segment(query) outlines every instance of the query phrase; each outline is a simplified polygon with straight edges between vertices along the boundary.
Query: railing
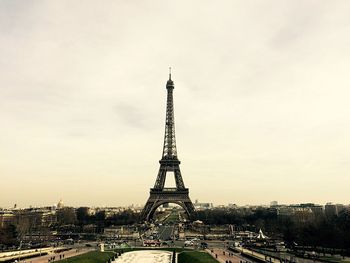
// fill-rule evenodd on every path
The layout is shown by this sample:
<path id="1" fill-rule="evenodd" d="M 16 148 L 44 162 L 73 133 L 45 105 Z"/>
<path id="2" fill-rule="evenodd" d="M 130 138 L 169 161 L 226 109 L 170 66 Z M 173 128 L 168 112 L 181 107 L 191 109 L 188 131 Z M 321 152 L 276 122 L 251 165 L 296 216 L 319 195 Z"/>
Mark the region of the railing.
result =
<path id="1" fill-rule="evenodd" d="M 156 193 L 179 193 L 188 192 L 188 188 L 181 189 L 173 188 L 169 188 L 157 189 L 153 188 L 152 187 L 151 192 Z"/>
<path id="2" fill-rule="evenodd" d="M 162 192 L 163 191 L 169 192 L 173 192 L 177 191 L 177 188 L 163 188 Z"/>

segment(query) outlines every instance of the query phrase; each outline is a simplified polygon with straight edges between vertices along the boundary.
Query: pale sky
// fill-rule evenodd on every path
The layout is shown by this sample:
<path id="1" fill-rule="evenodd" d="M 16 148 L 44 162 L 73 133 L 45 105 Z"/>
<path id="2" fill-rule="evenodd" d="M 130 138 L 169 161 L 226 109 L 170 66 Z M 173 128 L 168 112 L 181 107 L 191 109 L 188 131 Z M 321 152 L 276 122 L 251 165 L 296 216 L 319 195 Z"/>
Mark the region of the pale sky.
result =
<path id="1" fill-rule="evenodd" d="M 145 203 L 156 178 L 163 144 L 166 95 L 165 86 L 170 65 L 173 69 L 176 134 L 178 154 L 184 183 L 190 190 L 190 199 L 217 204 L 267 204 L 274 199 L 282 203 L 313 202 L 323 204 L 329 201 L 348 204 L 350 197 L 350 1 L 299 1 L 295 0 L 255 1 L 169 1 L 165 0 L 139 1 L 29 1 L 0 0 L 0 7 L 0 207 L 52 205 L 62 198 L 65 204 L 75 206 L 114 206 Z"/>

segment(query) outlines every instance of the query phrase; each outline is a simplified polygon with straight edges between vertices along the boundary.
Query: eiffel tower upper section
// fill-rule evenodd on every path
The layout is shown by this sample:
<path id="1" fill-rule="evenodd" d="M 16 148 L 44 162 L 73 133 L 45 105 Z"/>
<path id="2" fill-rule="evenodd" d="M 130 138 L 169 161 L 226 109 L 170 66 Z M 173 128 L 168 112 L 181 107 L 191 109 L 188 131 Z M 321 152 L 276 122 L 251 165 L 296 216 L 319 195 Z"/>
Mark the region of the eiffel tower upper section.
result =
<path id="1" fill-rule="evenodd" d="M 174 112 L 173 97 L 174 83 L 171 79 L 171 70 L 169 74 L 169 79 L 166 84 L 167 94 L 166 116 L 165 130 L 164 141 L 162 160 L 177 160 L 177 151 L 176 146 L 175 131 Z"/>
<path id="2" fill-rule="evenodd" d="M 184 190 L 186 189 L 182 178 L 180 168 L 179 166 L 180 162 L 178 159 L 177 154 L 175 134 L 174 109 L 173 101 L 173 97 L 174 83 L 171 78 L 171 71 L 169 74 L 169 79 L 166 84 L 167 94 L 166 119 L 165 126 L 165 130 L 163 150 L 162 157 L 160 161 L 160 167 L 156 181 L 153 189 L 158 191 L 164 189 L 167 172 L 174 172 L 175 181 L 176 185 L 176 189 L 180 190 Z"/>

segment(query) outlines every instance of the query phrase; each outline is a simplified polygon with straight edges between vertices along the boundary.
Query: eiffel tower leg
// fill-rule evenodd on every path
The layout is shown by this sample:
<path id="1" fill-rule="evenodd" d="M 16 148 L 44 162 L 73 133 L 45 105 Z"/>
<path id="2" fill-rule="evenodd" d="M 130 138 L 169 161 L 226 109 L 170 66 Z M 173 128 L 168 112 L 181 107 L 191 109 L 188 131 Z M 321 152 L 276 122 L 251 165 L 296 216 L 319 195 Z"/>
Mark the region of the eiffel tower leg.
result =
<path id="1" fill-rule="evenodd" d="M 177 165 L 174 170 L 174 174 L 175 178 L 176 186 L 178 189 L 184 189 L 185 187 L 181 174 L 179 166 Z"/>
<path id="2" fill-rule="evenodd" d="M 148 221 L 149 219 L 149 214 L 154 203 L 155 202 L 149 201 L 148 200 L 142 211 L 140 216 L 140 220 L 143 221 Z"/>
<path id="3" fill-rule="evenodd" d="M 189 202 L 184 202 L 184 205 L 187 209 L 189 217 L 194 211 L 194 207 L 193 203 L 189 200 Z"/>
<path id="4" fill-rule="evenodd" d="M 167 170 L 165 165 L 161 165 L 159 169 L 158 175 L 155 183 L 154 188 L 159 189 L 163 189 L 165 184 Z"/>

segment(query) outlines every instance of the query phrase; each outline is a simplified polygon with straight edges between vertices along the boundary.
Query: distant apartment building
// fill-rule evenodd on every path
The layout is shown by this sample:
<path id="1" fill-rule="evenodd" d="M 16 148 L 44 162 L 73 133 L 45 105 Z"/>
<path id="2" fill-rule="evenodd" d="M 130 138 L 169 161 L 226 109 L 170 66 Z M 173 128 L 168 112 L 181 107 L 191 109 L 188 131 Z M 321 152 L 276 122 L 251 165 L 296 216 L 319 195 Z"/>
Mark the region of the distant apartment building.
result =
<path id="1" fill-rule="evenodd" d="M 288 206 L 281 206 L 279 207 L 278 207 L 277 211 L 277 215 L 280 217 L 288 217 L 293 215 L 294 213 L 294 209 L 292 207 Z"/>
<path id="2" fill-rule="evenodd" d="M 324 214 L 324 207 L 321 205 L 310 203 L 303 203 L 305 204 L 300 204 L 300 207 L 309 209 L 311 210 L 313 215 L 316 217 L 323 216 Z"/>
<path id="3" fill-rule="evenodd" d="M 315 217 L 311 209 L 307 207 L 295 207 L 294 210 L 293 219 L 298 222 L 307 222 L 313 220 Z"/>
<path id="4" fill-rule="evenodd" d="M 5 210 L 1 210 L 0 213 L 0 227 L 4 227 L 14 223 L 15 217 L 14 213 L 11 211 Z"/>
<path id="5" fill-rule="evenodd" d="M 294 220 L 300 222 L 305 222 L 318 218 L 322 217 L 324 215 L 324 211 L 323 206 L 311 203 L 305 203 L 307 204 L 289 205 L 282 205 L 275 207 L 277 211 L 277 215 L 280 217 L 290 217 Z"/>
<path id="6" fill-rule="evenodd" d="M 340 212 L 341 212 L 347 208 L 342 204 L 333 204 L 329 202 L 325 206 L 325 214 L 327 218 L 330 218 L 334 216 L 338 216 Z"/>
<path id="7" fill-rule="evenodd" d="M 32 208 L 20 210 L 16 210 L 15 213 L 16 220 L 15 221 L 16 224 L 29 224 L 31 228 L 32 227 L 49 227 L 57 222 L 56 210 L 51 208 L 52 207 L 46 207 L 42 208 Z"/>
<path id="8" fill-rule="evenodd" d="M 328 217 L 329 218 L 337 215 L 337 209 L 336 205 L 331 203 L 327 203 L 325 206 L 325 213 L 326 217 Z"/>
<path id="9" fill-rule="evenodd" d="M 211 203 L 202 203 L 197 201 L 199 200 L 195 200 L 194 207 L 198 210 L 210 209 L 213 208 L 213 204 Z"/>
<path id="10" fill-rule="evenodd" d="M 342 204 L 336 204 L 337 214 L 338 216 L 342 211 L 346 210 L 346 206 Z"/>

